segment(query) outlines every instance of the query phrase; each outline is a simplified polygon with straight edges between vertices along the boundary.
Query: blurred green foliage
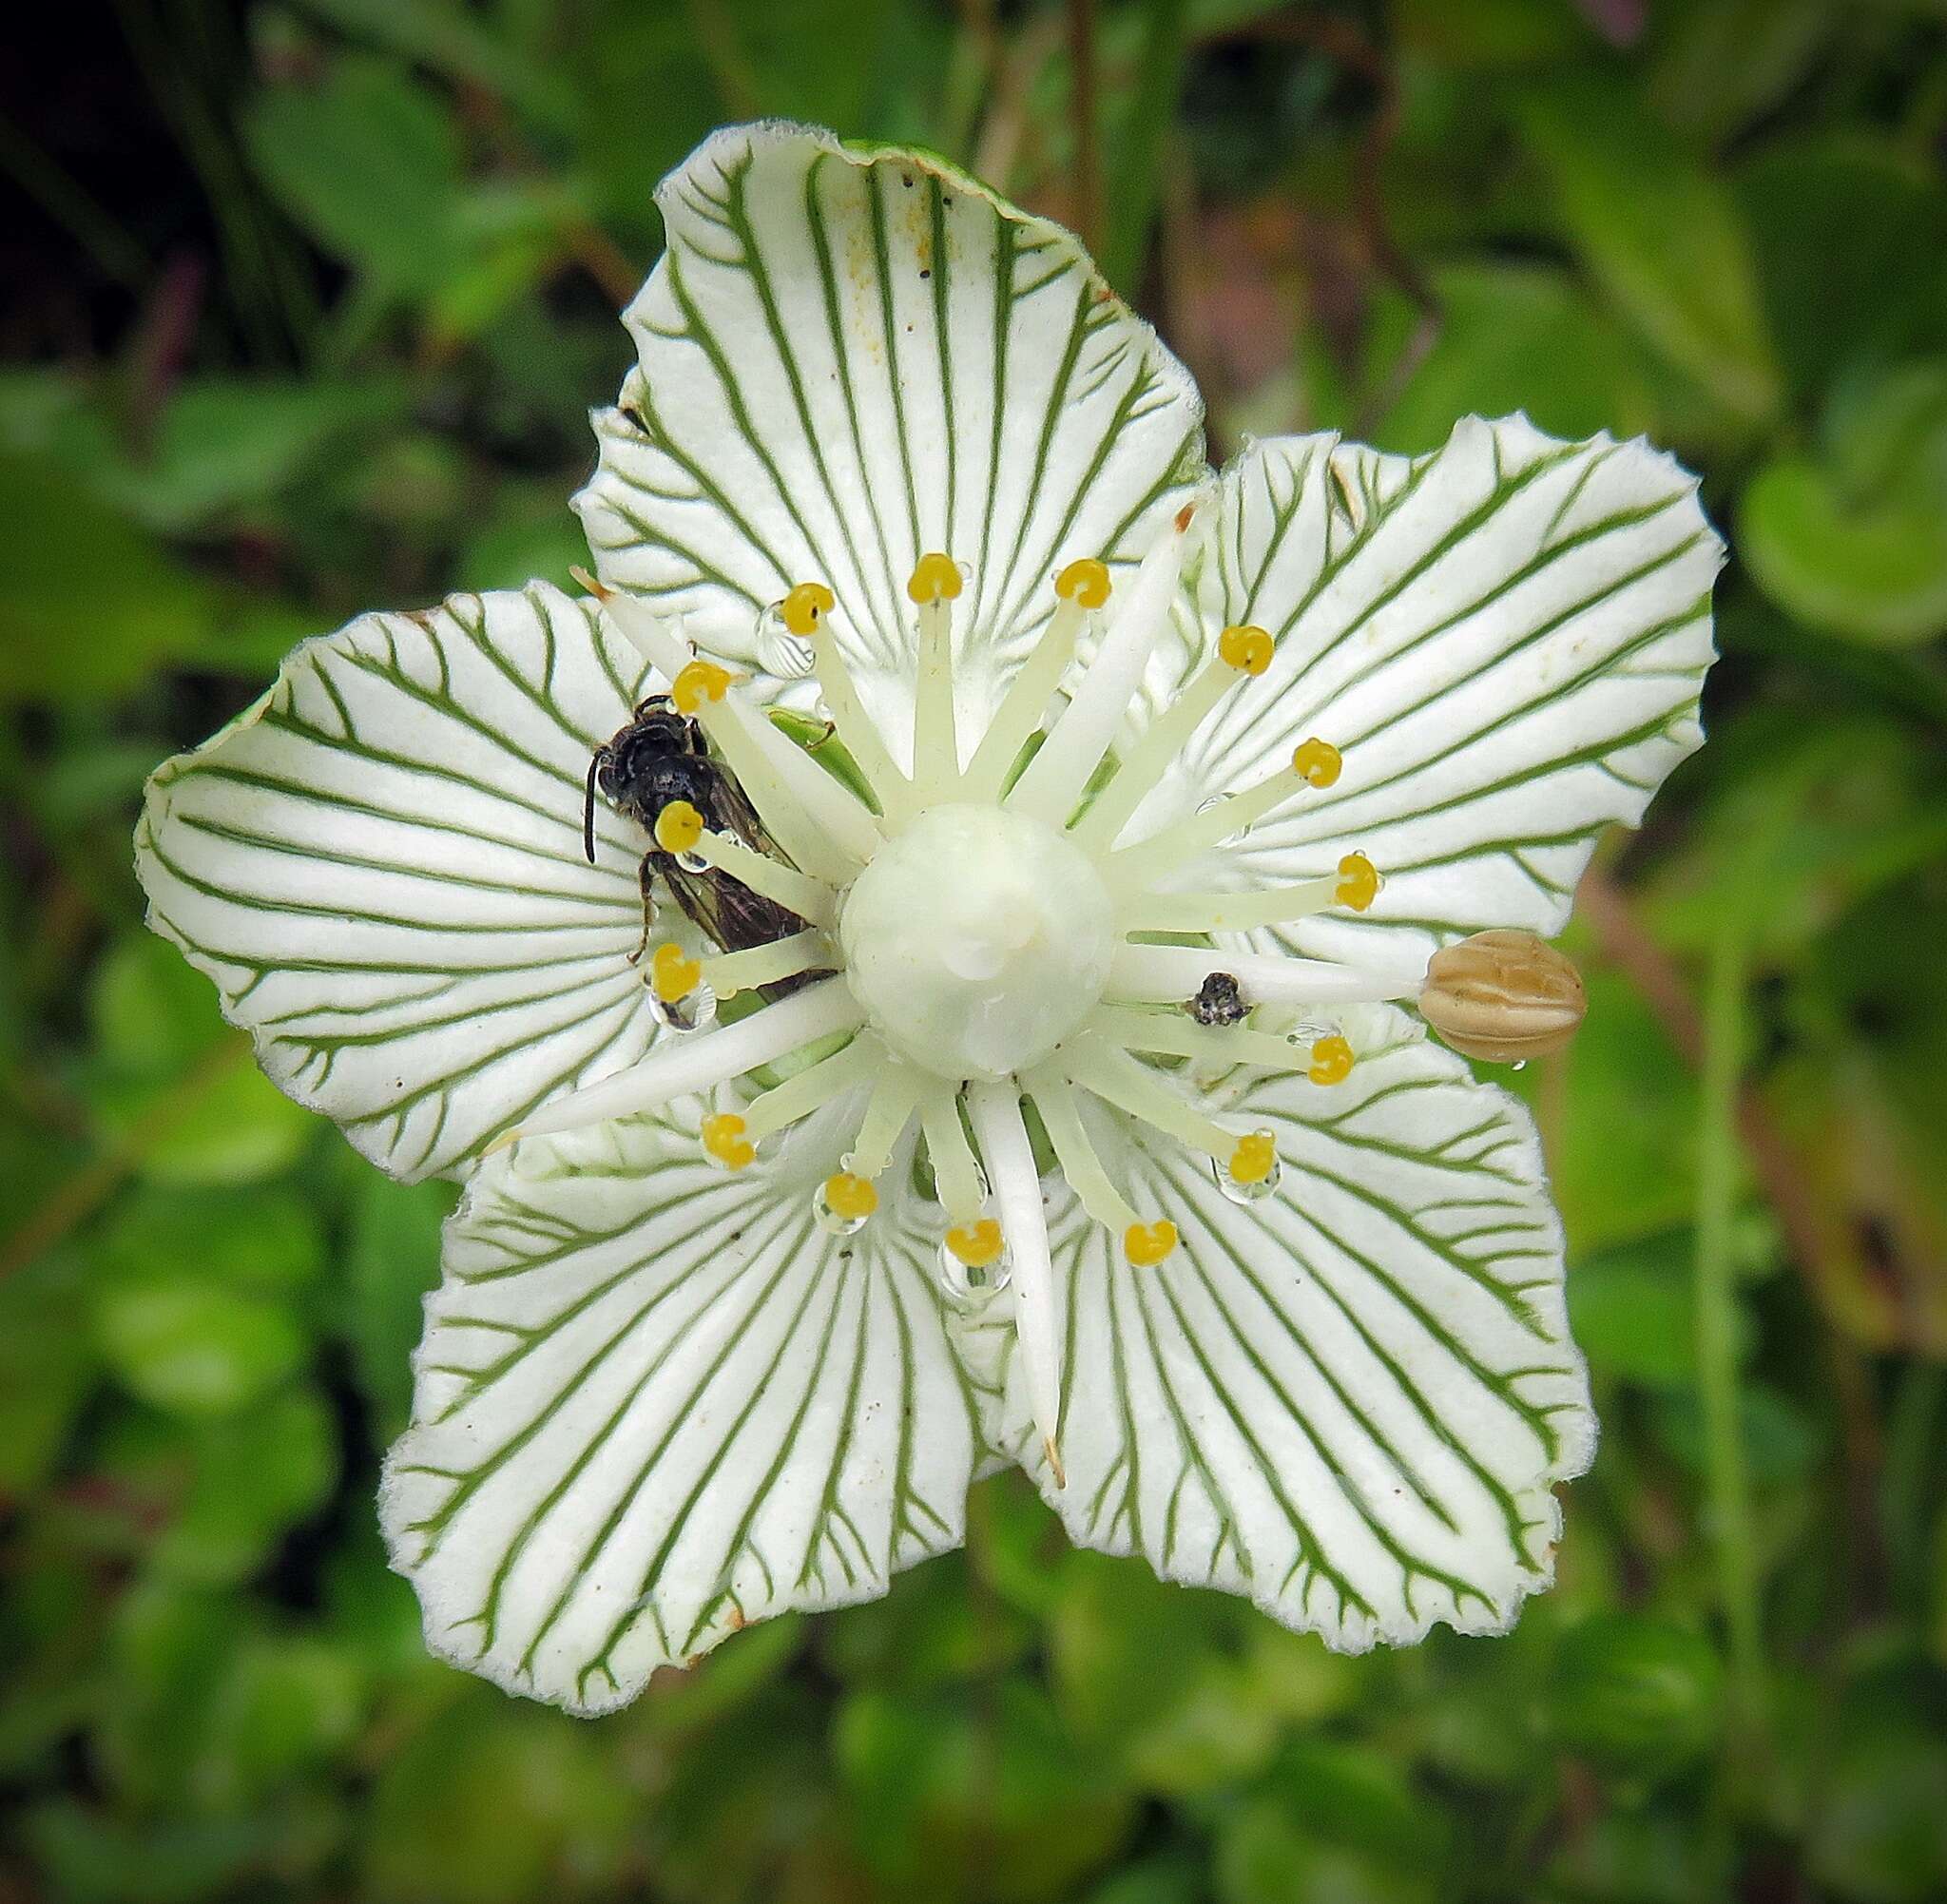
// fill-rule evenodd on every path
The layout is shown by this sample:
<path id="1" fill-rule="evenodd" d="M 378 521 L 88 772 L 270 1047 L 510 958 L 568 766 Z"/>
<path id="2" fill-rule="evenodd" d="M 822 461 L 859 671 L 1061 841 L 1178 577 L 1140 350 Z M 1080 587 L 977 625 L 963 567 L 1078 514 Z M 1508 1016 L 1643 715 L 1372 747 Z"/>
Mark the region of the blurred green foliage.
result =
<path id="1" fill-rule="evenodd" d="M 22 192 L 0 348 L 0 699 L 8 806 L 0 951 L 0 1896 L 103 1903 L 333 1897 L 435 1904 L 623 1895 L 691 1904 L 906 1899 L 1255 1904 L 1532 1898 L 1595 1904 L 1771 1896 L 1914 1904 L 1947 1892 L 1947 23 L 1937 0 L 686 0 L 121 1 L 111 33 L 81 10 L 22 29 L 0 90 L 0 164 Z M 1600 869 L 1578 935 L 1594 1008 L 1574 1049 L 1518 1080 L 1542 1118 L 1571 1242 L 1571 1306 L 1606 1423 L 1596 1468 L 1569 1492 L 1561 1586 L 1509 1636 L 1354 1660 L 1066 1543 L 1017 1480 L 979 1489 L 969 1554 L 905 1576 L 885 1604 L 760 1628 L 599 1724 L 527 1706 L 429 1660 L 374 1529 L 376 1459 L 408 1410 L 411 1355 L 450 1191 L 389 1185 L 260 1079 L 202 980 L 144 931 L 125 842 L 144 773 L 248 703 L 287 644 L 368 606 L 566 572 L 579 543 L 564 501 L 591 461 L 583 412 L 613 392 L 627 355 L 614 315 L 657 250 L 650 187 L 713 123 L 765 112 L 933 145 L 1090 234 L 1206 387 L 1216 433 L 1326 427 L 1414 452 L 1466 412 L 1524 408 L 1552 432 L 1644 431 L 1686 457 L 1731 542 L 1706 750 Z M 1727 1569 L 1712 1511 L 1726 1450 L 1699 1395 L 1696 1160 L 1727 1131 L 1698 1086 L 1700 960 L 1730 941 L 1746 980 L 1703 1035 L 1738 1041 L 1745 1186 L 1729 1230 L 1734 1398 L 1754 1539 Z M 1750 1594 L 1763 1654 L 1725 1659 L 1725 1602 Z M 1077 121 L 1076 34 L 1089 48 L 1098 125 Z"/>

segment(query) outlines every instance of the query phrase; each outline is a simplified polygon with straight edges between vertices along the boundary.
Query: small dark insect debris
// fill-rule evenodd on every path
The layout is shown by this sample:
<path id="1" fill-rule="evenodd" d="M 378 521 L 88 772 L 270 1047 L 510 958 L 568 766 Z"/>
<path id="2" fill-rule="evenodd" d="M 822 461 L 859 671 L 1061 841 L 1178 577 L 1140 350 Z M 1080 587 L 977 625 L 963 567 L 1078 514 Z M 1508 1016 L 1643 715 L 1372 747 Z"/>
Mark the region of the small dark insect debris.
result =
<path id="1" fill-rule="evenodd" d="M 918 275 L 923 279 L 929 279 L 932 275 L 931 268 L 921 268 Z"/>
<path id="2" fill-rule="evenodd" d="M 916 179 L 911 173 L 902 174 L 902 183 L 907 188 L 913 188 L 916 184 Z"/>
<path id="3" fill-rule="evenodd" d="M 1235 1026 L 1247 1015 L 1249 1008 L 1243 1000 L 1239 983 L 1235 976 L 1222 971 L 1213 971 L 1207 975 L 1198 992 L 1186 1003 L 1185 1009 L 1199 1025 L 1221 1028 Z"/>

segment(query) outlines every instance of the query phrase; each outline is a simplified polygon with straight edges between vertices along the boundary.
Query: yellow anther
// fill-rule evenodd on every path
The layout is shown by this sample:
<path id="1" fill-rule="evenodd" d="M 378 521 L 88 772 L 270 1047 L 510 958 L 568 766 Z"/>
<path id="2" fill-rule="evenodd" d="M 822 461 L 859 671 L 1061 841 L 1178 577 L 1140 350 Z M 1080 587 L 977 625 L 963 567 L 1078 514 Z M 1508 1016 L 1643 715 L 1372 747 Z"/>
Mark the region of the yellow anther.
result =
<path id="1" fill-rule="evenodd" d="M 1294 751 L 1292 758 L 1293 770 L 1313 787 L 1322 789 L 1332 786 L 1340 777 L 1342 761 L 1340 751 L 1329 743 L 1317 738 L 1311 738 L 1301 743 Z"/>
<path id="2" fill-rule="evenodd" d="M 1168 1220 L 1159 1220 L 1148 1224 L 1135 1223 L 1126 1230 L 1124 1243 L 1127 1259 L 1133 1267 L 1148 1267 L 1162 1262 L 1175 1250 L 1179 1240 L 1178 1228 Z"/>
<path id="3" fill-rule="evenodd" d="M 963 579 L 956 565 L 947 554 L 933 552 L 921 556 L 909 580 L 908 592 L 913 602 L 924 606 L 955 599 L 962 592 Z"/>
<path id="4" fill-rule="evenodd" d="M 658 815 L 654 825 L 653 836 L 659 848 L 673 854 L 685 854 L 695 847 L 704 828 L 702 814 L 689 801 L 678 799 L 667 803 Z"/>
<path id="5" fill-rule="evenodd" d="M 702 978 L 702 965 L 674 943 L 665 942 L 657 946 L 650 961 L 649 983 L 656 996 L 666 1004 L 678 1003 L 695 990 Z"/>
<path id="6" fill-rule="evenodd" d="M 795 586 L 777 606 L 786 630 L 797 636 L 808 636 L 815 632 L 823 617 L 835 607 L 835 597 L 832 590 L 821 582 L 805 582 Z"/>
<path id="7" fill-rule="evenodd" d="M 945 1246 L 957 1260 L 970 1268 L 985 1268 L 993 1264 L 1002 1254 L 1003 1239 L 999 1221 L 991 1218 L 982 1218 L 971 1224 L 949 1227 L 944 1236 Z"/>
<path id="8" fill-rule="evenodd" d="M 1056 595 L 1063 600 L 1071 600 L 1084 608 L 1098 608 L 1105 605 L 1111 591 L 1111 579 L 1107 565 L 1096 559 L 1082 559 L 1068 564 L 1057 575 L 1054 584 Z"/>
<path id="9" fill-rule="evenodd" d="M 834 1216 L 846 1221 L 860 1220 L 870 1217 L 878 1207 L 878 1196 L 873 1183 L 863 1177 L 841 1171 L 828 1177 L 822 1185 L 825 1204 Z"/>
<path id="10" fill-rule="evenodd" d="M 1221 659 L 1233 668 L 1252 676 L 1262 676 L 1269 667 L 1274 652 L 1274 641 L 1265 629 L 1254 625 L 1233 625 L 1224 629 L 1218 639 L 1218 651 Z M 1312 742 L 1307 744 L 1315 746 L 1322 743 Z"/>
<path id="11" fill-rule="evenodd" d="M 1364 912 L 1371 906 L 1379 890 L 1379 876 L 1370 860 L 1361 853 L 1355 852 L 1341 858 L 1338 867 L 1339 881 L 1334 895 L 1336 903 L 1357 912 Z"/>
<path id="12" fill-rule="evenodd" d="M 1349 1042 L 1340 1035 L 1333 1034 L 1319 1039 L 1312 1044 L 1307 1075 L 1312 1083 L 1321 1086 L 1333 1086 L 1344 1081 L 1354 1067 L 1355 1055 Z"/>
<path id="13" fill-rule="evenodd" d="M 1276 1166 L 1275 1142 L 1270 1132 L 1261 1130 L 1241 1138 L 1228 1164 L 1228 1174 L 1235 1183 L 1252 1185 L 1265 1182 L 1272 1174 Z"/>
<path id="14" fill-rule="evenodd" d="M 720 664 L 697 659 L 682 668 L 671 684 L 671 699 L 678 710 L 685 716 L 694 715 L 704 702 L 721 701 L 728 687 L 739 677 Z"/>
<path id="15" fill-rule="evenodd" d="M 742 1169 L 754 1161 L 756 1153 L 754 1144 L 743 1135 L 746 1126 L 744 1118 L 733 1112 L 706 1115 L 701 1124 L 701 1135 L 704 1147 L 708 1154 L 731 1171 Z"/>

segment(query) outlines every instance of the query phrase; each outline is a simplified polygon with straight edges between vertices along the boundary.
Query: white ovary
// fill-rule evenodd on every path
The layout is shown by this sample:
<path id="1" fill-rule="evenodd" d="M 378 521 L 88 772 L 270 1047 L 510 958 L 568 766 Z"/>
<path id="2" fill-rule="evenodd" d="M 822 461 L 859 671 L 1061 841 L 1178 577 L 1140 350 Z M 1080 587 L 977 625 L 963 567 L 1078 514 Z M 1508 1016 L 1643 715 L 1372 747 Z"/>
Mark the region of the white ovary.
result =
<path id="1" fill-rule="evenodd" d="M 1063 833 L 1041 821 L 995 806 L 954 803 L 928 809 L 877 853 L 844 899 L 839 925 L 847 982 L 869 1021 L 895 1049 L 934 1075 L 950 1079 L 1000 1079 L 1044 1059 L 1078 1029 L 1101 997 L 1117 940 L 1112 902 L 1090 858 Z"/>

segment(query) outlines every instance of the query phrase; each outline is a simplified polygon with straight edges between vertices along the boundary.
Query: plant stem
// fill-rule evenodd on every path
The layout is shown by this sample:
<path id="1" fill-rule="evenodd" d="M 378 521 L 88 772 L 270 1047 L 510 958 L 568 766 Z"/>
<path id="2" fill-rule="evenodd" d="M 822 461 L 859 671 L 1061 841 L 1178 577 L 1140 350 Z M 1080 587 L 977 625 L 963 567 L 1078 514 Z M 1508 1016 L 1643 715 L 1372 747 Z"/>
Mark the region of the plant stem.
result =
<path id="1" fill-rule="evenodd" d="M 1696 1333 L 1706 1467 L 1706 1496 L 1714 1539 L 1719 1592 L 1728 1634 L 1736 1724 L 1749 1739 L 1762 1721 L 1763 1649 L 1760 1599 L 1740 1407 L 1731 1237 L 1739 1178 L 1738 1099 L 1745 972 L 1745 946 L 1735 926 L 1726 921 L 1711 950 L 1705 1010 L 1696 1231 Z"/>
<path id="2" fill-rule="evenodd" d="M 1110 186 L 1107 240 L 1100 255 L 1105 277 L 1125 296 L 1133 299 L 1138 294 L 1157 204 L 1163 152 L 1174 124 L 1186 44 L 1187 0 L 1147 0 L 1143 42 L 1134 91 L 1123 123 Z"/>

